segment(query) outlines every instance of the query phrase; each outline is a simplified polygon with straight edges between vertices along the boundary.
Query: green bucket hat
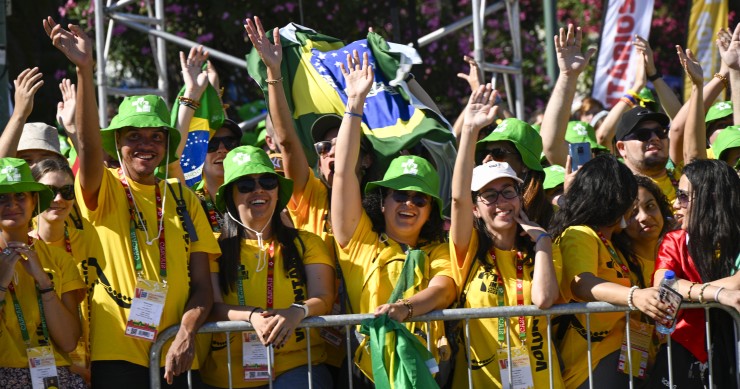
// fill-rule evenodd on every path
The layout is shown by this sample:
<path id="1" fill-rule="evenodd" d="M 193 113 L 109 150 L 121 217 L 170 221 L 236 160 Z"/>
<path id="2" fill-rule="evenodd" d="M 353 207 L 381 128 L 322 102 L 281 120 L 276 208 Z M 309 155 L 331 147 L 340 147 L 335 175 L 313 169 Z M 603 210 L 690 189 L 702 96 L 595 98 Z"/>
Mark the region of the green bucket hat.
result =
<path id="1" fill-rule="evenodd" d="M 715 141 L 711 146 L 713 152 L 717 160 L 723 160 L 723 153 L 729 149 L 740 147 L 740 126 L 730 126 L 721 131 L 717 137 Z"/>
<path id="2" fill-rule="evenodd" d="M 176 153 L 181 137 L 179 132 L 169 124 L 170 113 L 165 102 L 161 97 L 153 95 L 145 95 L 143 96 L 130 96 L 125 98 L 121 103 L 119 107 L 118 113 L 112 120 L 108 128 L 101 129 L 102 143 L 104 150 L 112 157 L 116 159 L 118 158 L 115 138 L 117 130 L 128 127 L 141 128 L 163 128 L 167 130 L 168 136 L 168 158 L 163 158 L 159 166 L 167 165 L 167 161 L 172 162 L 177 161 L 178 157 Z"/>
<path id="3" fill-rule="evenodd" d="M 590 124 L 580 121 L 570 121 L 568 124 L 565 135 L 566 142 L 571 143 L 581 143 L 586 142 L 590 144 L 592 150 L 597 149 L 608 150 L 596 142 L 595 129 Z"/>
<path id="4" fill-rule="evenodd" d="M 279 184 L 278 191 L 278 199 L 276 211 L 281 211 L 287 204 L 292 194 L 293 188 L 293 181 L 281 176 L 275 172 L 274 166 L 272 161 L 262 149 L 252 146 L 240 146 L 230 151 L 226 156 L 223 162 L 224 168 L 224 183 L 219 187 L 216 198 L 216 208 L 223 213 L 226 209 L 225 196 L 225 190 L 233 183 L 245 176 L 253 174 L 261 174 L 266 173 L 273 174 L 278 177 Z"/>
<path id="5" fill-rule="evenodd" d="M 544 168 L 545 175 L 545 179 L 543 185 L 543 189 L 547 190 L 555 188 L 560 185 L 564 185 L 565 175 L 565 168 L 559 165 L 552 165 Z"/>
<path id="6" fill-rule="evenodd" d="M 487 143 L 497 141 L 511 141 L 521 156 L 523 162 L 528 168 L 533 170 L 542 171 L 543 169 L 540 163 L 540 157 L 543 151 L 542 140 L 540 136 L 534 128 L 525 122 L 515 118 L 507 118 L 499 124 L 493 132 L 483 139 L 477 142 L 476 151 L 480 150 Z"/>
<path id="7" fill-rule="evenodd" d="M 705 123 L 726 117 L 733 114 L 733 105 L 732 101 L 721 101 L 712 105 L 708 111 L 705 117 Z"/>
<path id="8" fill-rule="evenodd" d="M 439 175 L 430 162 L 421 157 L 412 155 L 403 155 L 392 160 L 384 175 L 383 179 L 379 181 L 368 182 L 365 188 L 366 194 L 379 187 L 384 187 L 399 191 L 413 191 L 423 193 L 432 197 L 437 203 L 441 217 L 444 206 L 439 194 L 440 186 Z"/>
<path id="9" fill-rule="evenodd" d="M 38 209 L 34 211 L 35 215 L 37 210 L 42 212 L 48 208 L 55 195 L 46 185 L 39 183 L 34 179 L 29 166 L 23 159 L 13 158 L 0 158 L 0 193 L 38 192 L 39 198 Z"/>

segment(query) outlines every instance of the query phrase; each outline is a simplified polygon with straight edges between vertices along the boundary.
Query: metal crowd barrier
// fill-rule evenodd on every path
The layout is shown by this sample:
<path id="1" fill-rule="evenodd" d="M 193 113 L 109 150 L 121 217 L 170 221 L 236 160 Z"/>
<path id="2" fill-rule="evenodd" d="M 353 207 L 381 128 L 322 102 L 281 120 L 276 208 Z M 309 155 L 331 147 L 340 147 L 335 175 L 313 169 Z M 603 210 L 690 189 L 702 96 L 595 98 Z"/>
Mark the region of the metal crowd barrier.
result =
<path id="1" fill-rule="evenodd" d="M 601 302 L 558 304 L 545 310 L 530 306 L 448 309 L 431 312 L 425 315 L 416 317 L 409 321 L 420 322 L 462 320 L 464 325 L 466 349 L 470 349 L 469 321 L 490 318 L 529 316 L 538 316 L 545 317 L 547 321 L 547 340 L 548 366 L 552 366 L 554 355 L 550 346 L 552 333 L 551 319 L 555 316 L 567 314 L 586 314 L 586 325 L 588 348 L 587 352 L 589 375 L 589 388 L 593 389 L 590 320 L 590 314 L 617 312 L 625 312 L 626 318 L 627 350 L 631 348 L 629 332 L 629 307 Z M 732 316 L 734 323 L 734 335 L 736 362 L 736 371 L 740 371 L 740 313 L 733 308 L 717 303 L 704 304 L 683 302 L 680 309 L 705 309 L 706 341 L 708 349 L 708 375 L 709 387 L 713 388 L 713 373 L 712 358 L 709 308 L 716 308 L 724 310 Z M 345 326 L 347 355 L 351 357 L 350 343 L 351 327 L 359 324 L 362 320 L 375 317 L 371 314 L 346 314 L 306 318 L 298 328 L 335 327 Z M 161 384 L 160 369 L 160 358 L 163 345 L 177 334 L 179 324 L 168 328 L 161 332 L 150 350 L 150 381 L 152 389 L 159 389 Z M 224 321 L 204 324 L 197 333 L 227 333 L 227 340 L 230 333 L 253 330 L 250 323 L 238 321 Z M 673 369 L 671 357 L 671 340 L 668 336 L 667 347 L 669 370 L 669 387 L 673 388 Z M 311 361 L 311 340 L 310 331 L 306 331 L 307 337 L 308 361 Z M 468 386 L 472 389 L 471 363 L 468 357 Z M 506 344 L 510 345 L 509 319 L 506 324 Z M 313 386 L 311 380 L 312 365 L 308 362 L 309 389 Z M 230 349 L 231 345 L 227 342 L 228 367 L 231 372 Z M 627 352 L 628 360 L 628 371 L 632 371 L 632 363 L 631 352 Z M 553 388 L 553 374 L 550 368 L 549 376 L 550 388 Z M 509 382 L 513 388 L 512 369 L 509 369 Z M 352 377 L 353 363 L 348 363 L 349 376 Z M 427 347 L 430 348 L 432 343 L 427 332 Z M 737 374 L 737 387 L 740 388 L 740 374 Z M 508 365 L 512 366 L 510 346 Z M 233 387 L 232 378 L 229 374 L 229 387 Z M 630 389 L 635 388 L 630 374 Z M 352 388 L 351 378 L 348 387 Z M 268 385 L 272 389 L 272 380 Z M 270 366 L 272 361 L 267 361 Z M 462 349 L 458 352 L 466 352 Z"/>

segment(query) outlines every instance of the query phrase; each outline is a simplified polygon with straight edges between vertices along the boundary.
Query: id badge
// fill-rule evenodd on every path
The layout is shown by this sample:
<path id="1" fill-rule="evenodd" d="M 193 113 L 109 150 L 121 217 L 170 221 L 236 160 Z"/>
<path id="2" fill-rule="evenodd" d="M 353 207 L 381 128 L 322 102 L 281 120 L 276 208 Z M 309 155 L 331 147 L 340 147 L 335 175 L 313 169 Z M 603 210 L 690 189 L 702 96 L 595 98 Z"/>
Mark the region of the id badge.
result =
<path id="1" fill-rule="evenodd" d="M 46 346 L 27 348 L 27 355 L 33 389 L 59 388 L 59 380 L 55 360 L 54 353 L 51 347 Z"/>
<path id="2" fill-rule="evenodd" d="M 250 331 L 242 332 L 242 347 L 243 359 L 244 381 L 264 381 L 270 379 L 270 369 L 268 367 L 268 352 L 270 352 L 270 359 L 274 361 L 274 355 L 269 347 L 265 347 L 261 342 L 256 332 Z"/>
<path id="3" fill-rule="evenodd" d="M 335 347 L 339 347 L 343 344 L 345 331 L 344 332 L 344 327 L 322 327 L 319 332 L 320 337 L 330 344 Z M 341 314 L 341 305 L 335 301 L 331 314 L 336 315 Z"/>
<path id="4" fill-rule="evenodd" d="M 150 280 L 139 279 L 137 283 L 134 298 L 132 302 L 125 333 L 128 336 L 153 342 L 158 334 L 158 330 L 166 298 L 167 290 L 166 284 Z"/>
<path id="5" fill-rule="evenodd" d="M 516 347 L 511 349 L 512 376 L 514 389 L 533 389 L 534 385 L 529 356 L 526 346 Z M 497 349 L 497 358 L 500 371 L 500 375 L 502 387 L 509 388 L 509 362 L 506 348 Z"/>
<path id="6" fill-rule="evenodd" d="M 645 378 L 649 359 L 649 349 L 651 342 L 653 330 L 653 325 L 639 321 L 639 320 L 630 318 L 630 337 L 631 347 L 630 352 L 632 360 L 632 376 L 642 379 Z M 622 343 L 618 366 L 619 371 L 629 374 L 629 366 L 627 354 L 626 334 Z"/>

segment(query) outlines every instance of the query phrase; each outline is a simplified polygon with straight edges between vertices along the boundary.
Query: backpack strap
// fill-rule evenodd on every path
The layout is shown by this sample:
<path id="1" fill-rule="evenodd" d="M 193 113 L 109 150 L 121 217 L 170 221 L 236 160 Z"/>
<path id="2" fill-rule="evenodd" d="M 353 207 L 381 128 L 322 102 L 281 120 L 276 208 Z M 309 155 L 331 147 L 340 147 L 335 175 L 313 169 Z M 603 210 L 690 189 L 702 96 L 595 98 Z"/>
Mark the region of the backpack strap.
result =
<path id="1" fill-rule="evenodd" d="M 197 242 L 199 238 L 191 217 L 188 211 L 186 202 L 184 200 L 184 195 L 181 182 L 177 179 L 177 184 L 179 188 L 180 197 L 179 198 L 168 179 L 166 183 L 171 193 L 175 200 L 178 217 L 179 218 L 183 229 L 188 235 L 191 242 Z"/>

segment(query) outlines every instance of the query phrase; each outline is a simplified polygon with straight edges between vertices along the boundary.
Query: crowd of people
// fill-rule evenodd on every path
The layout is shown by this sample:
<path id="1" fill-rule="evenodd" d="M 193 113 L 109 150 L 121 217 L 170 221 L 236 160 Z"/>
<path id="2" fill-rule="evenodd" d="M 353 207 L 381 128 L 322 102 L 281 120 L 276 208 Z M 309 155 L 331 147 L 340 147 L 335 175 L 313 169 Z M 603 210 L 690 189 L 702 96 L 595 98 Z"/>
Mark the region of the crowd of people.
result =
<path id="1" fill-rule="evenodd" d="M 630 375 L 640 388 L 667 387 L 671 360 L 674 388 L 703 388 L 708 386 L 708 364 L 712 362 L 715 387 L 735 387 L 738 372 L 732 319 L 722 310 L 710 309 L 711 328 L 705 327 L 705 310 L 673 311 L 657 289 L 667 271 L 675 273 L 677 291 L 685 301 L 719 303 L 740 311 L 740 127 L 732 125 L 740 120 L 740 27 L 720 32 L 717 41 L 723 68 L 704 86 L 701 66 L 691 51 L 675 48 L 693 89 L 689 101 L 682 105 L 661 78 L 648 42 L 637 35 L 633 42 L 640 59 L 633 86 L 610 111 L 590 97 L 572 112 L 578 79 L 594 52 L 581 50 L 581 29 L 570 25 L 554 37 L 560 73 L 540 122 L 533 125 L 510 115 L 492 84 L 482 84 L 479 66 L 468 57 L 471 97 L 452 129 L 458 143 L 449 199 L 443 198 L 437 167 L 411 144 L 378 173 L 378 161 L 362 130 L 363 108 L 376 79 L 367 54 L 350 53 L 339 63 L 346 85 L 345 115 L 322 115 L 310 128 L 318 163 L 311 167 L 286 97 L 279 30 L 266 31 L 257 17 L 246 20 L 245 31 L 267 70 L 267 145 L 243 144 L 243 130 L 229 118 L 209 138 L 201 182 L 188 188 L 179 162 L 195 112 L 206 89 L 217 84 L 206 50 L 198 46 L 180 55 L 184 88 L 172 115 L 161 96 L 126 96 L 107 128 L 100 128 L 95 90 L 92 40 L 76 25 L 60 26 L 49 16 L 42 24 L 51 42 L 76 68 L 76 85 L 64 79 L 58 117 L 78 156 L 76 172 L 61 153 L 56 128 L 42 123 L 26 123 L 42 81 L 37 68 L 25 69 L 15 80 L 15 109 L 0 138 L 0 388 L 128 388 L 149 387 L 149 348 L 163 329 L 179 324 L 176 337 L 165 345 L 160 365 L 165 387 L 268 387 L 308 387 L 309 375 L 314 388 L 369 387 L 388 380 L 379 367 L 371 326 L 384 325 L 431 353 L 412 384 L 435 381 L 441 387 L 509 387 L 508 358 L 514 358 L 514 387 L 585 387 L 614 388 L 629 388 Z M 460 323 L 409 321 L 415 317 L 447 307 L 473 308 L 534 305 L 545 310 L 557 303 L 601 301 L 630 307 L 631 312 L 564 315 L 554 318 L 552 332 L 544 315 L 471 320 L 468 347 Z M 349 336 L 334 328 L 298 328 L 307 316 L 368 312 L 383 320 L 354 328 Z M 246 321 L 255 329 L 241 333 L 196 334 L 205 321 Z M 676 315 L 670 359 L 665 336 L 654 329 L 658 325 L 669 325 Z M 572 145 L 588 145 L 586 160 L 573 160 Z M 724 88 L 731 88 L 731 100 L 714 103 Z M 627 351 L 639 369 L 629 370 L 624 361 Z M 633 349 L 622 346 L 629 335 Z M 651 81 L 658 99 L 645 85 Z"/>

